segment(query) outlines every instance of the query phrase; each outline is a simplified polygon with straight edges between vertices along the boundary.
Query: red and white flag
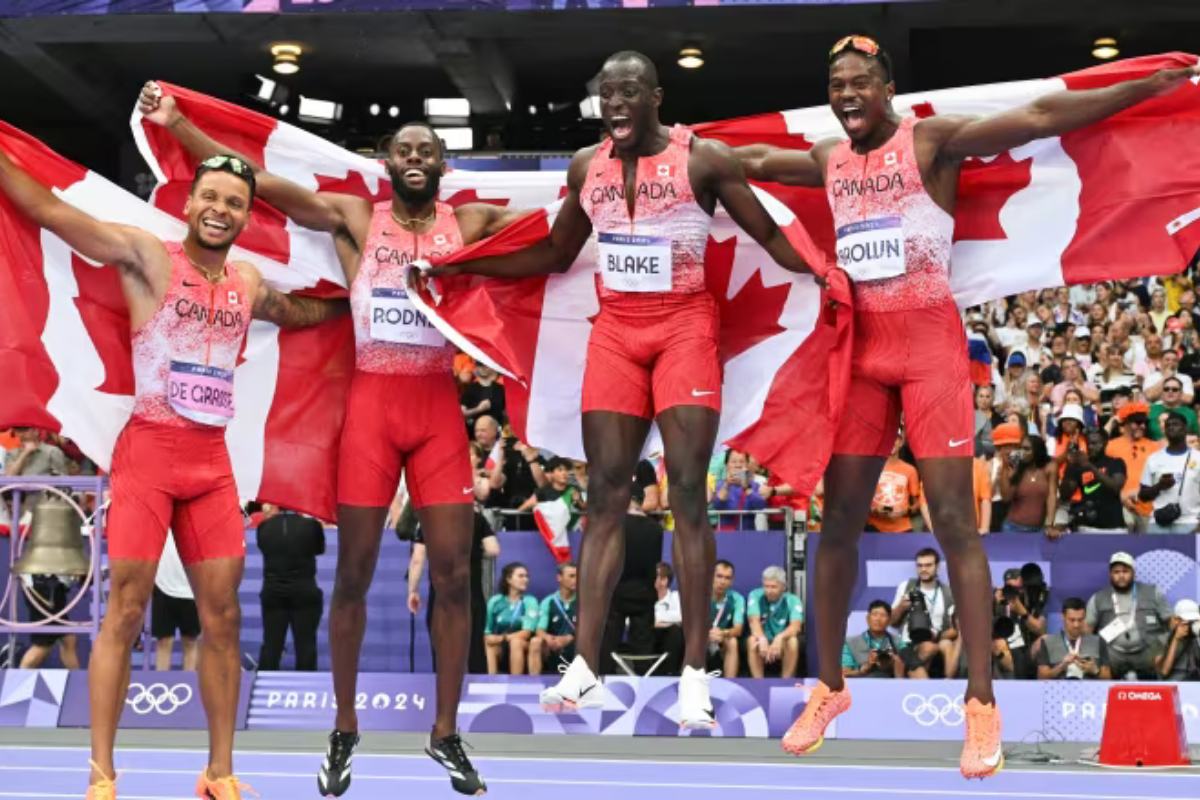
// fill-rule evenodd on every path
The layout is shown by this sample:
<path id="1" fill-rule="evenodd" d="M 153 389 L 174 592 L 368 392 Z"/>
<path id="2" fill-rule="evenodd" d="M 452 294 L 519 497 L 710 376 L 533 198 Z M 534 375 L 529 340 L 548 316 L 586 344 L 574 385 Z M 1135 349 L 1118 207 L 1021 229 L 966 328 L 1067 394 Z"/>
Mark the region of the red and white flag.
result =
<path id="1" fill-rule="evenodd" d="M 1087 129 L 1034 143 L 997 158 L 967 163 L 960 186 L 952 281 L 960 306 L 970 305 L 1028 289 L 1179 271 L 1200 245 L 1200 151 L 1189 145 L 1200 133 L 1200 87 L 1191 84 Z M 23 423 L 61 430 L 104 467 L 132 403 L 128 321 L 113 270 L 94 269 L 48 232 L 36 230 L 0 196 L 0 296 L 15 298 L 0 317 L 0 367 L 9 383 L 0 395 L 0 427 Z M 813 282 L 783 272 L 718 211 L 709 250 L 709 287 L 722 305 L 722 347 L 726 370 L 722 438 L 750 451 L 802 490 L 811 486 L 822 468 L 848 365 L 849 323 L 823 309 Z M 262 322 L 253 326 L 236 380 L 239 412 L 228 435 L 240 493 L 332 518 L 336 448 L 353 361 L 350 325 L 345 319 L 324 329 L 282 332 Z M 586 251 L 572 272 L 517 284 L 473 279 L 464 291 L 448 289 L 436 314 L 527 386 L 508 381 L 509 404 L 524 440 L 567 456 L 582 457 L 578 413 L 588 320 L 597 310 Z M 310 188 L 386 200 L 391 189 L 383 166 L 269 117 L 169 85 L 163 88 L 201 128 L 277 173 Z M 4 148 L 60 196 L 100 218 L 137 225 L 166 238 L 182 238 L 181 211 L 195 165 L 167 132 L 143 122 L 135 111 L 132 124 L 139 146 L 161 181 L 151 207 L 9 127 L 0 128 Z M 1091 88 L 1197 62 L 1193 55 L 1174 54 L 1113 63 L 1058 78 L 898 96 L 894 106 L 902 114 L 997 113 L 1061 89 Z M 300 229 L 260 202 L 234 256 L 254 262 L 281 289 L 325 290 L 345 285 L 330 236 Z M 454 204 L 477 200 L 542 211 L 479 247 L 480 255 L 545 236 L 566 178 L 562 172 L 456 172 L 443 180 L 443 198 Z M 842 132 L 827 107 L 700 125 L 697 132 L 735 144 L 766 142 L 801 148 Z M 813 260 L 823 260 L 803 243 L 806 230 L 818 248 L 832 253 L 832 225 L 823 191 L 769 186 L 769 209 Z"/>

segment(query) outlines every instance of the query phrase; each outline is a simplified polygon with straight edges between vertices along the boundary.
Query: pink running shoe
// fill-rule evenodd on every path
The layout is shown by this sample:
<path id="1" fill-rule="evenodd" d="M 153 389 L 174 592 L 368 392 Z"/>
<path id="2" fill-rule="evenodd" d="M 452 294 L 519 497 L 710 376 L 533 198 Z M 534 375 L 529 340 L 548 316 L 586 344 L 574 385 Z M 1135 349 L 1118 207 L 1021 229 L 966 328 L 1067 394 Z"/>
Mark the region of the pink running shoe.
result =
<path id="1" fill-rule="evenodd" d="M 966 739 L 960 762 L 961 773 L 966 778 L 986 778 L 1000 771 L 1004 763 L 1001 735 L 1001 716 L 996 704 L 985 705 L 972 698 L 966 705 Z"/>
<path id="2" fill-rule="evenodd" d="M 832 692 L 822 681 L 811 691 L 805 710 L 784 737 L 782 746 L 785 751 L 794 755 L 802 755 L 814 752 L 823 744 L 825 731 L 829 724 L 839 715 L 851 708 L 851 697 L 848 685 L 838 692 Z"/>

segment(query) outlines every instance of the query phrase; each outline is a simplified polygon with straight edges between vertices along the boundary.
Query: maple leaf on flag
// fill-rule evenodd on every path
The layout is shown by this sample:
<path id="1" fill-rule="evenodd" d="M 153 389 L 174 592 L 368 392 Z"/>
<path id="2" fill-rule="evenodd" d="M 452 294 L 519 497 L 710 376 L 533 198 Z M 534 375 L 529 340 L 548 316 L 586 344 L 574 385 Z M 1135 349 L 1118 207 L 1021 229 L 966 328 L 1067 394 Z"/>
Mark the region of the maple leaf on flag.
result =
<path id="1" fill-rule="evenodd" d="M 1007 152 L 988 162 L 973 158 L 964 162 L 959 184 L 959 201 L 955 214 L 953 241 L 990 240 L 1004 240 L 1008 238 L 999 219 L 1002 210 L 1014 194 L 1028 187 L 1032 179 L 1032 159 L 1028 158 L 1018 162 Z"/>
<path id="2" fill-rule="evenodd" d="M 763 283 L 761 270 L 757 268 L 735 296 L 728 297 L 738 240 L 735 236 L 723 242 L 717 242 L 710 237 L 705 258 L 705 270 L 707 287 L 712 296 L 717 299 L 720 311 L 720 356 L 722 365 L 768 338 L 783 333 L 785 329 L 778 324 L 791 289 L 791 282 L 768 288 Z"/>

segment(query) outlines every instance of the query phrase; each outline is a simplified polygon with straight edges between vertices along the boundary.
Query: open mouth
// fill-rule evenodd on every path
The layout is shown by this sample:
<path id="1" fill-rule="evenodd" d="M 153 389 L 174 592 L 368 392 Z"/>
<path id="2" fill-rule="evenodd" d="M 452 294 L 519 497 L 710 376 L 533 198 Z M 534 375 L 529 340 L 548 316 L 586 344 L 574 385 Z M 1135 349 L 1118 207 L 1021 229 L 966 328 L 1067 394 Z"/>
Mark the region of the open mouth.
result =
<path id="1" fill-rule="evenodd" d="M 402 176 L 406 184 L 413 186 L 421 186 L 425 184 L 427 179 L 423 170 L 412 168 L 405 171 Z"/>
<path id="2" fill-rule="evenodd" d="M 629 117 L 623 116 L 615 116 L 610 119 L 610 131 L 612 138 L 619 141 L 627 139 L 633 134 L 633 126 L 632 121 Z"/>

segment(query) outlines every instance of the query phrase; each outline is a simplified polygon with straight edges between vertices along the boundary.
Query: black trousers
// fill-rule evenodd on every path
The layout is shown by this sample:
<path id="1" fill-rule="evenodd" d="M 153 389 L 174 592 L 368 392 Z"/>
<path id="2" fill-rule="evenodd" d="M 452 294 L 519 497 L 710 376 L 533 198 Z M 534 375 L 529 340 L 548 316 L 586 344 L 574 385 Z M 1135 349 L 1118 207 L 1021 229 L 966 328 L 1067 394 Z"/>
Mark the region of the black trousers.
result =
<path id="1" fill-rule="evenodd" d="M 470 602 L 471 626 L 467 670 L 467 674 L 487 674 L 486 649 L 484 643 L 484 632 L 486 617 L 486 603 L 480 582 L 472 579 Z M 433 634 L 433 614 L 436 601 L 436 592 L 430 586 L 426 608 L 426 624 L 430 637 L 430 652 L 433 671 L 437 673 L 437 643 Z"/>
<path id="2" fill-rule="evenodd" d="M 614 651 L 636 655 L 647 655 L 653 652 L 655 641 L 655 603 L 657 596 L 653 586 L 640 582 L 636 584 L 618 584 L 612 597 L 601 649 L 601 674 L 615 674 L 617 670 L 615 662 L 611 657 Z M 622 640 L 626 632 L 626 622 L 628 622 L 628 641 L 623 647 Z"/>
<path id="3" fill-rule="evenodd" d="M 323 593 L 316 584 L 275 586 L 266 583 L 260 595 L 262 610 L 264 638 L 259 660 L 259 669 L 265 671 L 279 671 L 288 628 L 292 631 L 296 671 L 317 671 L 317 632 L 323 613 Z"/>

